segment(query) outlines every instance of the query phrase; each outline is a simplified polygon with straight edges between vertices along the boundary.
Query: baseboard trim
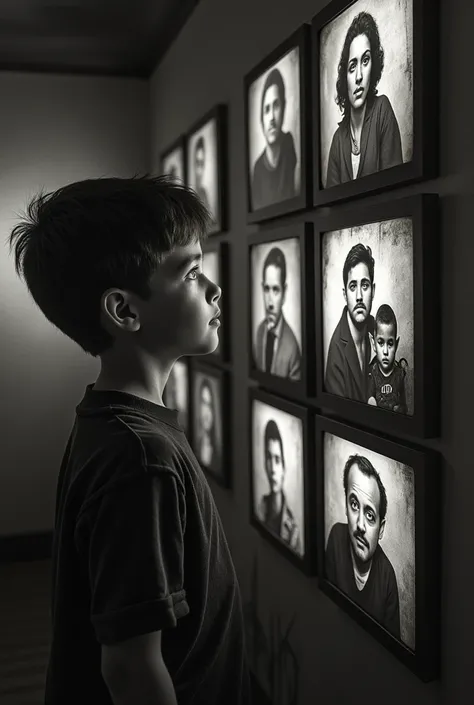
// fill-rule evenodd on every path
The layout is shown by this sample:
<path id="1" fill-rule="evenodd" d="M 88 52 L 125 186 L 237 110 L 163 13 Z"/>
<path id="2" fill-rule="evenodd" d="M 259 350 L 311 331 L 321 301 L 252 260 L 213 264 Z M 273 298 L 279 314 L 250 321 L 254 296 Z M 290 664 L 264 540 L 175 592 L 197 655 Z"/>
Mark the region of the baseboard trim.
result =
<path id="1" fill-rule="evenodd" d="M 46 560 L 51 558 L 52 553 L 53 531 L 47 532 L 40 532 L 32 534 L 0 536 L 0 563 L 28 562 L 39 560 Z"/>

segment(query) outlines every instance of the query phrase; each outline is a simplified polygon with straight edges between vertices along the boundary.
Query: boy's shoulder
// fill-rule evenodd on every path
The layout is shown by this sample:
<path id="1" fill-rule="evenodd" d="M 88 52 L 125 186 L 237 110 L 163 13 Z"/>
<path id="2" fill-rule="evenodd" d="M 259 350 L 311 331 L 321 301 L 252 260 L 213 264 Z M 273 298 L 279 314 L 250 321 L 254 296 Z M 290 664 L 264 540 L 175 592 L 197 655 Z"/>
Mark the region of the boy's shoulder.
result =
<path id="1" fill-rule="evenodd" d="M 187 458 L 186 445 L 184 434 L 168 424 L 133 410 L 117 413 L 117 421 L 125 428 L 124 441 L 133 452 L 141 455 L 142 464 L 148 467 L 167 468 L 179 472 L 182 466 L 183 456 Z"/>

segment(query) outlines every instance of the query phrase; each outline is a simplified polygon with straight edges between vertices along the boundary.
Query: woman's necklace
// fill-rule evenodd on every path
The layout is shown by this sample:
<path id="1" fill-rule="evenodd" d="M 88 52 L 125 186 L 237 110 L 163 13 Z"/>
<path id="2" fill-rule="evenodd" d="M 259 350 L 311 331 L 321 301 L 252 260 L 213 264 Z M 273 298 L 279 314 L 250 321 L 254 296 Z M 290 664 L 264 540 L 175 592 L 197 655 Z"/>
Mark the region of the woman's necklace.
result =
<path id="1" fill-rule="evenodd" d="M 352 126 L 350 127 L 351 145 L 351 150 L 354 155 L 357 156 L 360 154 L 360 147 L 352 132 Z"/>

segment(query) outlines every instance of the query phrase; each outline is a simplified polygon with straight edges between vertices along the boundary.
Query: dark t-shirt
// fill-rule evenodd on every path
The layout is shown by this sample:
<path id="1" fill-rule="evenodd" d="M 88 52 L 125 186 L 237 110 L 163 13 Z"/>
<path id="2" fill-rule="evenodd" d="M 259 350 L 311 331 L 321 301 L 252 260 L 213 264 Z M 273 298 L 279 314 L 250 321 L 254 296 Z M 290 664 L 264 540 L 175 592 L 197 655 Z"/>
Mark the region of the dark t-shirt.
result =
<path id="1" fill-rule="evenodd" d="M 374 397 L 378 407 L 394 410 L 394 406 L 399 406 L 397 410 L 401 413 L 406 413 L 407 408 L 406 404 L 405 387 L 405 371 L 395 362 L 391 373 L 387 376 L 383 375 L 376 359 L 370 368 L 368 383 L 368 398 Z"/>
<path id="2" fill-rule="evenodd" d="M 293 138 L 290 132 L 281 134 L 281 144 L 279 160 L 275 168 L 268 163 L 265 149 L 255 163 L 252 182 L 252 210 L 256 210 L 278 202 L 292 198 L 296 195 L 295 190 L 295 169 L 297 161 Z"/>
<path id="3" fill-rule="evenodd" d="M 101 673 L 101 645 L 114 643 L 157 630 L 162 630 L 162 655 L 175 687 L 179 705 L 246 705 L 251 701 L 240 591 L 234 566 L 211 490 L 177 420 L 178 412 L 121 391 L 94 391 L 91 383 L 76 410 L 77 414 L 62 463 L 58 481 L 52 563 L 52 642 L 47 675 L 45 705 L 114 705 Z"/>
<path id="4" fill-rule="evenodd" d="M 328 540 L 325 557 L 325 566 L 327 579 L 339 588 L 390 632 L 400 639 L 400 621 L 398 588 L 394 570 L 379 543 L 374 553 L 370 573 L 363 590 L 359 590 L 356 584 L 351 555 L 350 541 L 347 524 L 336 523 L 331 530 Z"/>

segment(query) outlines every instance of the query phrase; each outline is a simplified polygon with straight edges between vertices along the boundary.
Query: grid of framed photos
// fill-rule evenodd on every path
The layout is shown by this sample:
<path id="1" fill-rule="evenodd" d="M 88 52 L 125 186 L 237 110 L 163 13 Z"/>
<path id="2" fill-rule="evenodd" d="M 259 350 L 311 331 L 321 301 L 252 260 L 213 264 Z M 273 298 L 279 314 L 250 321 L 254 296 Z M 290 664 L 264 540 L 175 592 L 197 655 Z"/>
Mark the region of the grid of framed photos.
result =
<path id="1" fill-rule="evenodd" d="M 266 224 L 247 238 L 249 284 L 248 319 L 250 522 L 255 529 L 292 564 L 308 575 L 318 575 L 318 587 L 424 681 L 436 678 L 439 666 L 439 455 L 421 444 L 440 433 L 439 199 L 435 193 L 380 199 L 365 204 L 361 197 L 437 176 L 436 11 L 424 0 L 333 0 L 308 24 L 296 31 L 244 77 L 247 198 L 247 222 Z M 295 211 L 332 204 L 330 211 L 314 210 L 296 220 Z M 291 223 L 267 221 L 291 214 Z M 339 209 L 338 202 L 356 201 Z"/>
<path id="2" fill-rule="evenodd" d="M 440 369 L 439 198 L 431 192 L 393 198 L 394 188 L 438 176 L 437 6 L 427 0 L 333 0 L 307 24 L 300 27 L 243 77 L 247 223 L 266 225 L 248 235 L 246 244 L 249 279 L 247 315 L 249 519 L 253 528 L 291 564 L 309 576 L 318 575 L 318 587 L 424 681 L 435 679 L 439 673 L 440 571 L 440 456 L 422 443 L 440 434 Z M 165 396 L 180 409 L 193 449 L 206 474 L 231 489 L 230 370 L 229 244 L 212 238 L 203 247 L 203 272 L 223 289 L 219 347 L 203 359 L 174 365 L 179 384 L 169 381 Z M 211 236 L 227 230 L 227 107 L 218 104 L 162 154 L 162 170 L 186 181 L 204 201 L 212 215 Z M 367 203 L 362 198 L 392 191 Z"/>

